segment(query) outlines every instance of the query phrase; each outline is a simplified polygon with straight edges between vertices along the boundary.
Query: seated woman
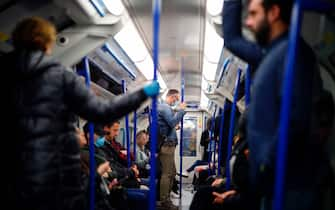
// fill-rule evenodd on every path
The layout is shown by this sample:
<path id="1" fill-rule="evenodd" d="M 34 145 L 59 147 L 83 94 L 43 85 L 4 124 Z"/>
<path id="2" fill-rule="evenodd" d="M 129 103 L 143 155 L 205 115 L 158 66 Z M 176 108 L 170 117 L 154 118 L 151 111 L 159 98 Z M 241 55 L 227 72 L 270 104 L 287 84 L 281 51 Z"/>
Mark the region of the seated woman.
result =
<path id="1" fill-rule="evenodd" d="M 148 135 L 146 131 L 142 130 L 143 131 L 139 131 L 136 135 L 136 163 L 139 169 L 141 178 L 147 178 L 149 175 L 150 164 L 149 166 L 150 151 L 144 146 L 148 143 L 149 140 Z"/>

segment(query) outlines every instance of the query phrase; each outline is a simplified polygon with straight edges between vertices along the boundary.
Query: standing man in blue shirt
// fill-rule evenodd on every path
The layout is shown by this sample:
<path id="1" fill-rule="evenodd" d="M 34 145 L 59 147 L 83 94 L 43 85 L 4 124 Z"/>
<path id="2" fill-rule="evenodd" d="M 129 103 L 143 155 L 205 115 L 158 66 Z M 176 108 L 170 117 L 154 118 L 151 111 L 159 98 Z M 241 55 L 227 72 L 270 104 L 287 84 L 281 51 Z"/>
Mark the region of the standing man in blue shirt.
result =
<path id="1" fill-rule="evenodd" d="M 162 173 L 160 183 L 160 194 L 161 206 L 168 209 L 176 209 L 176 206 L 173 205 L 170 199 L 170 193 L 172 189 L 173 183 L 174 178 L 176 174 L 175 159 L 174 161 L 175 152 L 175 148 L 177 144 L 177 136 L 175 127 L 182 119 L 185 114 L 186 103 L 180 103 L 178 107 L 176 112 L 171 108 L 177 106 L 180 96 L 179 91 L 175 89 L 170 89 L 167 94 L 165 101 L 159 104 L 158 105 L 158 122 L 159 130 L 160 134 L 163 138 L 159 151 L 159 160 L 161 161 Z"/>

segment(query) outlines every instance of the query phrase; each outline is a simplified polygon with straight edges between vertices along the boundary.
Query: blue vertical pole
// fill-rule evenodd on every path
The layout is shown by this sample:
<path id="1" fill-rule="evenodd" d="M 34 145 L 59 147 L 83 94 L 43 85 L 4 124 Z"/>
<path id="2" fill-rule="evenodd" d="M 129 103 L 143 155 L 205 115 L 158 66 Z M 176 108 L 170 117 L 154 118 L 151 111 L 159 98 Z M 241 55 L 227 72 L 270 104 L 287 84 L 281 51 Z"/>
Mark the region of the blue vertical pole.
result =
<path id="1" fill-rule="evenodd" d="M 222 109 L 222 113 L 220 121 L 219 141 L 218 152 L 218 164 L 217 175 L 221 175 L 221 166 L 220 162 L 221 164 L 222 154 L 222 148 L 221 150 L 222 146 L 223 138 L 224 120 L 225 116 L 224 115 L 226 107 L 227 109 L 227 104 L 225 100 L 223 111 Z"/>
<path id="2" fill-rule="evenodd" d="M 129 169 L 131 166 L 131 157 L 130 146 L 130 142 L 129 125 L 129 116 L 127 115 L 126 114 L 125 119 L 126 136 L 127 152 L 127 165 Z M 122 83 L 123 93 L 126 93 L 126 84 L 125 80 L 122 80 Z"/>
<path id="3" fill-rule="evenodd" d="M 287 138 L 288 134 L 290 110 L 291 102 L 292 90 L 292 86 L 294 78 L 294 73 L 296 56 L 298 45 L 299 36 L 301 28 L 302 16 L 302 0 L 296 0 L 293 8 L 292 15 L 288 48 L 288 52 L 286 60 L 284 79 L 282 89 L 283 97 L 281 101 L 280 119 L 279 130 L 279 136 L 277 152 L 276 168 L 275 183 L 274 198 L 273 207 L 274 210 L 282 210 L 284 191 L 286 168 L 287 144 Z"/>
<path id="4" fill-rule="evenodd" d="M 234 134 L 235 115 L 236 109 L 237 100 L 241 74 L 241 69 L 238 69 L 238 71 L 235 84 L 235 89 L 233 103 L 231 111 L 230 120 L 230 127 L 229 131 L 228 144 L 226 162 L 226 189 L 229 190 L 230 188 L 231 181 L 230 170 L 229 160 L 230 160 L 232 149 L 232 145 Z"/>
<path id="5" fill-rule="evenodd" d="M 89 192 L 90 197 L 89 206 L 90 210 L 94 210 L 95 198 L 95 171 L 96 165 L 95 167 L 94 148 L 94 127 L 93 123 L 89 123 L 89 153 L 90 173 L 89 180 L 90 194 Z M 86 85 L 89 89 L 90 87 L 90 79 L 91 81 L 90 75 L 90 71 L 89 62 L 87 56 L 86 58 L 85 56 L 84 61 L 85 79 Z"/>
<path id="6" fill-rule="evenodd" d="M 136 160 L 136 144 L 137 146 L 136 142 L 137 128 L 137 113 L 135 109 L 134 113 L 133 122 L 134 127 L 134 131 L 133 134 L 134 132 L 133 141 L 133 151 L 135 162 Z"/>
<path id="7" fill-rule="evenodd" d="M 179 149 L 180 149 L 179 153 L 180 157 L 180 174 L 182 174 L 183 155 L 183 118 L 181 119 L 180 136 L 180 145 Z M 185 83 L 184 74 L 183 61 L 183 57 L 181 60 L 181 101 L 183 104 L 184 100 L 184 95 Z M 179 197 L 181 200 L 182 192 L 182 176 L 180 176 L 179 193 Z"/>
<path id="8" fill-rule="evenodd" d="M 156 155 L 157 141 L 157 97 L 152 98 L 152 109 L 151 113 L 152 117 L 151 120 L 152 120 L 150 132 L 151 138 L 152 141 L 150 145 L 151 149 L 150 160 L 151 167 L 150 172 L 150 181 L 149 206 L 149 210 L 156 210 L 156 185 L 155 181 L 156 177 L 156 158 L 155 153 Z M 160 20 L 161 0 L 153 0 L 153 55 L 154 73 L 153 79 L 157 81 L 157 71 L 158 65 L 159 59 L 158 61 L 159 45 L 159 32 Z"/>
<path id="9" fill-rule="evenodd" d="M 212 160 L 212 156 L 213 152 L 212 151 L 214 141 L 214 137 L 215 121 L 216 113 L 217 109 L 217 105 L 215 105 L 215 109 L 211 120 L 211 126 L 209 134 L 210 139 L 208 149 L 209 153 L 208 157 L 208 161 L 209 171 L 211 171 L 210 168 L 210 164 Z"/>
<path id="10" fill-rule="evenodd" d="M 251 80 L 250 69 L 250 65 L 247 65 L 245 76 L 245 106 L 247 107 L 249 105 L 250 101 L 250 92 Z"/>
<path id="11" fill-rule="evenodd" d="M 220 85 L 224 75 L 224 73 L 227 69 L 231 61 L 231 57 L 229 57 L 225 59 L 223 65 L 222 72 L 221 70 L 219 78 L 216 88 L 219 88 Z"/>

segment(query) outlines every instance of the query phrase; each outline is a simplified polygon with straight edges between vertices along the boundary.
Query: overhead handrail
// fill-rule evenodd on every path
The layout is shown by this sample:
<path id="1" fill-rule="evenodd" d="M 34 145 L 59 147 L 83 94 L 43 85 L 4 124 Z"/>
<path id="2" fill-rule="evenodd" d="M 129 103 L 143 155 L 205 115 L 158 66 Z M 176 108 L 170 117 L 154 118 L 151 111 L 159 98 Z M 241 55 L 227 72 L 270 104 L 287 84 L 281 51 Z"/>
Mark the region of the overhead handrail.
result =
<path id="1" fill-rule="evenodd" d="M 127 72 L 132 80 L 135 80 L 136 78 L 136 74 L 130 69 L 117 57 L 108 43 L 105 43 L 102 48 L 102 50 L 103 50 L 109 54 L 111 56 L 112 56 L 115 61 Z"/>
<path id="2" fill-rule="evenodd" d="M 98 0 L 90 0 L 91 5 L 94 7 L 100 16 L 101 17 L 105 17 L 106 14 L 102 6 L 99 2 Z"/>

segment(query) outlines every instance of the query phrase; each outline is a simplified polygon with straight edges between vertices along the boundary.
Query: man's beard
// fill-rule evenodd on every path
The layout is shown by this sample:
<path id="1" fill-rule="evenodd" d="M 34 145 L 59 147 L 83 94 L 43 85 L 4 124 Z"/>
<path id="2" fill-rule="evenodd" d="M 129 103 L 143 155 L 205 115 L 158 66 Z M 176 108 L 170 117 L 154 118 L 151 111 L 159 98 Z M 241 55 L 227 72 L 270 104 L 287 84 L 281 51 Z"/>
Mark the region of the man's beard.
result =
<path id="1" fill-rule="evenodd" d="M 258 43 L 262 46 L 266 46 L 268 44 L 269 40 L 270 30 L 270 26 L 266 18 L 264 18 L 260 24 L 260 25 L 257 31 L 255 31 L 255 36 Z"/>

